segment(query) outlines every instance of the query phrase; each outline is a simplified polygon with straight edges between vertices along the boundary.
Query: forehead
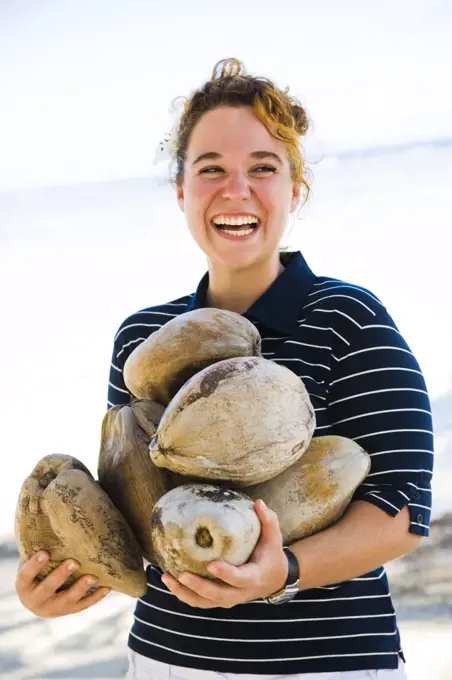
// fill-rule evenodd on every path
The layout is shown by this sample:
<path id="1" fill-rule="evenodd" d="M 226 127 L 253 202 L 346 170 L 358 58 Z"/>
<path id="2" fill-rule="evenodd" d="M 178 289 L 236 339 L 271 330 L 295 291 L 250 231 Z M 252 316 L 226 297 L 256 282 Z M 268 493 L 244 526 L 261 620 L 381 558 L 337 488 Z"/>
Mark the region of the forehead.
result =
<path id="1" fill-rule="evenodd" d="M 208 112 L 199 120 L 192 132 L 187 151 L 187 158 L 189 162 L 202 153 L 211 152 L 217 152 L 224 156 L 235 154 L 248 155 L 253 151 L 263 149 L 277 152 L 280 156 L 285 156 L 285 148 L 284 144 L 270 135 L 266 128 L 261 122 L 251 107 L 244 107 L 236 108 L 224 106 Z"/>

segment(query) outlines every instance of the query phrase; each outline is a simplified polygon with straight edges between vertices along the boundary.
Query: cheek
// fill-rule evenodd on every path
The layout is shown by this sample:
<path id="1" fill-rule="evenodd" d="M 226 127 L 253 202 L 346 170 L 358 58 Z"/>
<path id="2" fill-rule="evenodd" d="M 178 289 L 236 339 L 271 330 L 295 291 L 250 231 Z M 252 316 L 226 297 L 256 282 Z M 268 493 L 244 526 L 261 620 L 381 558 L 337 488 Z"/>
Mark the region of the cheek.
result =
<path id="1" fill-rule="evenodd" d="M 273 215 L 278 218 L 287 213 L 290 208 L 291 196 L 291 190 L 287 189 L 286 182 L 276 182 L 274 181 L 265 186 L 258 187 L 257 193 L 261 201 L 264 205 L 269 215 Z"/>
<path id="2" fill-rule="evenodd" d="M 205 242 L 206 234 L 205 217 L 211 203 L 211 192 L 208 187 L 193 183 L 188 188 L 185 195 L 185 215 L 188 228 L 192 236 L 201 248 Z"/>
<path id="3" fill-rule="evenodd" d="M 198 215 L 202 213 L 209 204 L 210 200 L 214 193 L 213 188 L 205 183 L 193 182 L 188 188 L 186 199 L 188 198 L 188 203 L 187 207 L 193 215 Z"/>
<path id="4" fill-rule="evenodd" d="M 272 228 L 277 228 L 279 224 L 283 230 L 285 227 L 285 222 L 287 218 L 289 211 L 289 203 L 281 201 L 281 195 L 273 197 L 275 198 L 269 197 L 266 202 L 265 207 Z"/>

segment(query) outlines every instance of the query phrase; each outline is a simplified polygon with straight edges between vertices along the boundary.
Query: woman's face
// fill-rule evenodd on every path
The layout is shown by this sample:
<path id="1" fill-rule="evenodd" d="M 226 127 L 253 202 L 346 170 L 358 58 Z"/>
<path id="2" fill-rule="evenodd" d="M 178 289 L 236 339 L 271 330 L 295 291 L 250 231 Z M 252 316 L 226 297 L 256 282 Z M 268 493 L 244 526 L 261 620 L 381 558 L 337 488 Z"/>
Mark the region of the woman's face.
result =
<path id="1" fill-rule="evenodd" d="M 183 187 L 177 189 L 179 206 L 185 214 L 189 229 L 194 239 L 206 255 L 210 263 L 233 269 L 241 269 L 261 264 L 277 256 L 279 244 L 284 232 L 288 214 L 296 209 L 299 201 L 299 186 L 292 181 L 285 145 L 271 136 L 250 107 L 235 108 L 223 106 L 205 114 L 196 125 L 192 133 L 187 151 Z"/>

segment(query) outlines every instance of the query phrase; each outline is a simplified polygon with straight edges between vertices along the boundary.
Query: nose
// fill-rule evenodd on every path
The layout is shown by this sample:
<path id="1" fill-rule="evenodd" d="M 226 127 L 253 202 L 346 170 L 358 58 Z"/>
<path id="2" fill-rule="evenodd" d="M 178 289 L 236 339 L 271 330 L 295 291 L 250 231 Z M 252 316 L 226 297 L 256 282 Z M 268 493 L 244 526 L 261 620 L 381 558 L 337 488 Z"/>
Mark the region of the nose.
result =
<path id="1" fill-rule="evenodd" d="M 223 198 L 233 201 L 239 201 L 248 199 L 250 195 L 250 189 L 247 177 L 241 172 L 238 171 L 230 174 L 226 179 L 223 189 Z"/>

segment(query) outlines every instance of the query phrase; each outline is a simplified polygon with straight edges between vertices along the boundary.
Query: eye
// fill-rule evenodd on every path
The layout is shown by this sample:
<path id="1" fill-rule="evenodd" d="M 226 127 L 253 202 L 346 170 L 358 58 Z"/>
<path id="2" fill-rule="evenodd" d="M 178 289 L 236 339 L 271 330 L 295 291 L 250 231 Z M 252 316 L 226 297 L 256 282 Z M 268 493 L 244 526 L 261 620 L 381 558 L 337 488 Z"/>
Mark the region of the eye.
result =
<path id="1" fill-rule="evenodd" d="M 270 173 L 274 173 L 278 170 L 275 167 L 267 165 L 263 165 L 252 169 L 251 172 L 262 171 L 257 174 Z M 212 174 L 218 172 L 223 172 L 222 168 L 214 166 L 210 166 L 212 167 L 207 167 L 200 170 L 198 174 Z"/>
<path id="2" fill-rule="evenodd" d="M 268 166 L 267 165 L 263 166 L 259 166 L 252 171 L 263 170 L 263 172 L 269 172 L 273 173 L 276 172 L 276 168 L 272 166 Z M 261 174 L 263 173 L 259 173 L 257 174 Z"/>
<path id="3" fill-rule="evenodd" d="M 218 167 L 206 167 L 208 168 L 204 168 L 199 171 L 199 174 L 212 174 L 212 170 L 214 172 L 218 172 L 222 171 L 222 169 Z"/>

